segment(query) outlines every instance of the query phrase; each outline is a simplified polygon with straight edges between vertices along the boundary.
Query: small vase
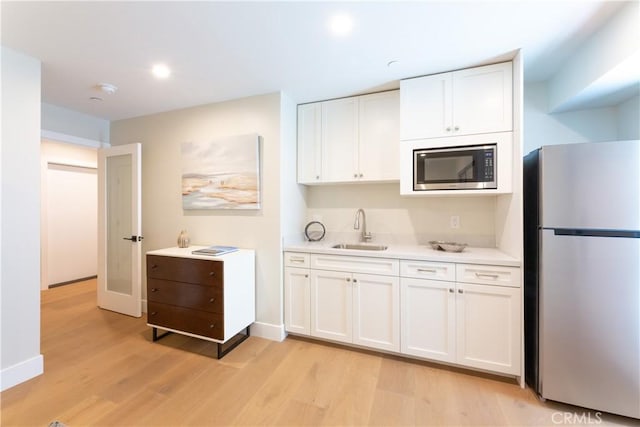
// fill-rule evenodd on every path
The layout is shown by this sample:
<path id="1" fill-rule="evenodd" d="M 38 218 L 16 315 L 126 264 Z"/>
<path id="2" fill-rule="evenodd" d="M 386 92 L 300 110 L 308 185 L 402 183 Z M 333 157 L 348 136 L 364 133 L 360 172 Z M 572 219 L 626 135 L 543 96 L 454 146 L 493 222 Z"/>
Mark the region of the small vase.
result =
<path id="1" fill-rule="evenodd" d="M 179 248 L 188 248 L 190 243 L 190 240 L 186 230 L 182 230 L 179 235 L 177 241 L 177 243 Z"/>

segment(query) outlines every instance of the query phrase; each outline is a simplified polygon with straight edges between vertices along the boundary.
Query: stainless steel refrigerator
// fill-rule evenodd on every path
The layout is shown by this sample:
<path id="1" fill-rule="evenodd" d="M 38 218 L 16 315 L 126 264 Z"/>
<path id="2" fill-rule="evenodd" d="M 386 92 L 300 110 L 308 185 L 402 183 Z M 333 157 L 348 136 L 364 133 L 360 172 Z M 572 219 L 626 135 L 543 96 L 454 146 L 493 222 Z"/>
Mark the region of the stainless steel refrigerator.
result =
<path id="1" fill-rule="evenodd" d="M 524 157 L 525 258 L 525 358 L 527 383 L 543 398 L 640 419 L 640 141 L 610 142 L 545 146 Z"/>

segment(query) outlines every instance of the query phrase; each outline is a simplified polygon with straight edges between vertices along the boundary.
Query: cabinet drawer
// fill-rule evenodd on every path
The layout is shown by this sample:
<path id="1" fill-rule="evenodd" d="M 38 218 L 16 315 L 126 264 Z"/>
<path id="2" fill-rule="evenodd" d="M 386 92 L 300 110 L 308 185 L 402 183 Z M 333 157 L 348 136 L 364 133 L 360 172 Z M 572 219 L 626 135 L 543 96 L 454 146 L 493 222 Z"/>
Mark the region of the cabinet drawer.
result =
<path id="1" fill-rule="evenodd" d="M 224 340 L 224 324 L 223 315 L 219 313 L 214 313 L 186 308 L 150 301 L 148 304 L 148 323 L 160 327 L 165 327 L 211 338 L 219 340 Z"/>
<path id="2" fill-rule="evenodd" d="M 423 261 L 418 261 L 402 260 L 400 264 L 400 276 L 412 278 L 420 278 L 436 280 L 451 281 L 455 281 L 455 264 L 451 263 L 443 263 Z"/>
<path id="3" fill-rule="evenodd" d="M 223 313 L 223 295 L 221 287 L 197 285 L 179 282 L 175 282 L 151 278 L 147 278 L 147 297 L 148 301 L 163 303 L 212 312 Z"/>
<path id="4" fill-rule="evenodd" d="M 178 282 L 183 282 L 211 286 L 222 286 L 223 282 L 223 262 L 219 261 L 152 255 L 147 255 L 147 277 Z"/>
<path id="5" fill-rule="evenodd" d="M 456 281 L 460 282 L 513 287 L 520 287 L 520 269 L 513 267 L 494 266 L 484 265 L 460 264 L 456 264 Z"/>
<path id="6" fill-rule="evenodd" d="M 285 252 L 284 257 L 284 265 L 287 267 L 297 267 L 308 268 L 310 264 L 310 254 L 306 253 Z"/>
<path id="7" fill-rule="evenodd" d="M 395 259 L 377 258 L 350 256 L 311 254 L 311 269 L 317 269 L 339 271 L 344 271 L 354 273 L 361 273 L 398 276 L 399 272 L 399 261 Z"/>

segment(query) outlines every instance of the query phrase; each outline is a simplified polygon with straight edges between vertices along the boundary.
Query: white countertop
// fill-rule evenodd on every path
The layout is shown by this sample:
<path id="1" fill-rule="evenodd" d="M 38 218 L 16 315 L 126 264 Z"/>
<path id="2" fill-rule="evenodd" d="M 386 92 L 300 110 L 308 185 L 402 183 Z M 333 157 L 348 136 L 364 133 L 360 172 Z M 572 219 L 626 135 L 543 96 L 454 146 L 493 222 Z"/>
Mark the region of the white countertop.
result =
<path id="1" fill-rule="evenodd" d="M 167 256 L 208 260 L 213 259 L 218 259 L 230 256 L 234 256 L 234 254 L 245 254 L 249 252 L 253 253 L 253 250 L 245 249 L 239 249 L 233 252 L 229 252 L 218 256 L 194 254 L 192 252 L 199 249 L 203 249 L 209 246 L 196 245 L 192 245 L 186 248 L 173 247 L 154 250 L 146 252 L 147 255 L 154 255 Z"/>
<path id="2" fill-rule="evenodd" d="M 521 266 L 520 260 L 510 256 L 495 248 L 467 247 L 460 253 L 446 252 L 433 249 L 429 246 L 419 245 L 387 245 L 388 249 L 379 251 L 369 250 L 335 249 L 331 247 L 339 242 L 321 241 L 323 242 L 304 242 L 288 244 L 284 250 L 288 252 L 297 252 L 341 255 L 413 260 L 461 263 L 495 265 L 517 267 Z M 375 241 L 370 244 L 377 244 Z"/>

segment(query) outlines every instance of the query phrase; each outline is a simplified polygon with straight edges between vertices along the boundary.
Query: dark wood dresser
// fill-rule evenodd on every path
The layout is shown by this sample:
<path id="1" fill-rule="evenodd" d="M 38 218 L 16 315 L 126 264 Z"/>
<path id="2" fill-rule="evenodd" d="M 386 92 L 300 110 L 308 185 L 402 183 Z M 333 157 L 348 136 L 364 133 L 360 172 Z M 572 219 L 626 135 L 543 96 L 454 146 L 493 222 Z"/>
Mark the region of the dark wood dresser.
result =
<path id="1" fill-rule="evenodd" d="M 255 320 L 255 254 L 253 250 L 242 249 L 219 256 L 193 255 L 193 251 L 203 247 L 192 246 L 188 248 L 170 248 L 147 252 L 147 324 L 153 328 L 153 340 L 157 340 L 165 335 L 158 335 L 158 329 L 188 335 L 218 343 L 218 357 L 221 357 L 249 336 L 249 327 Z"/>

